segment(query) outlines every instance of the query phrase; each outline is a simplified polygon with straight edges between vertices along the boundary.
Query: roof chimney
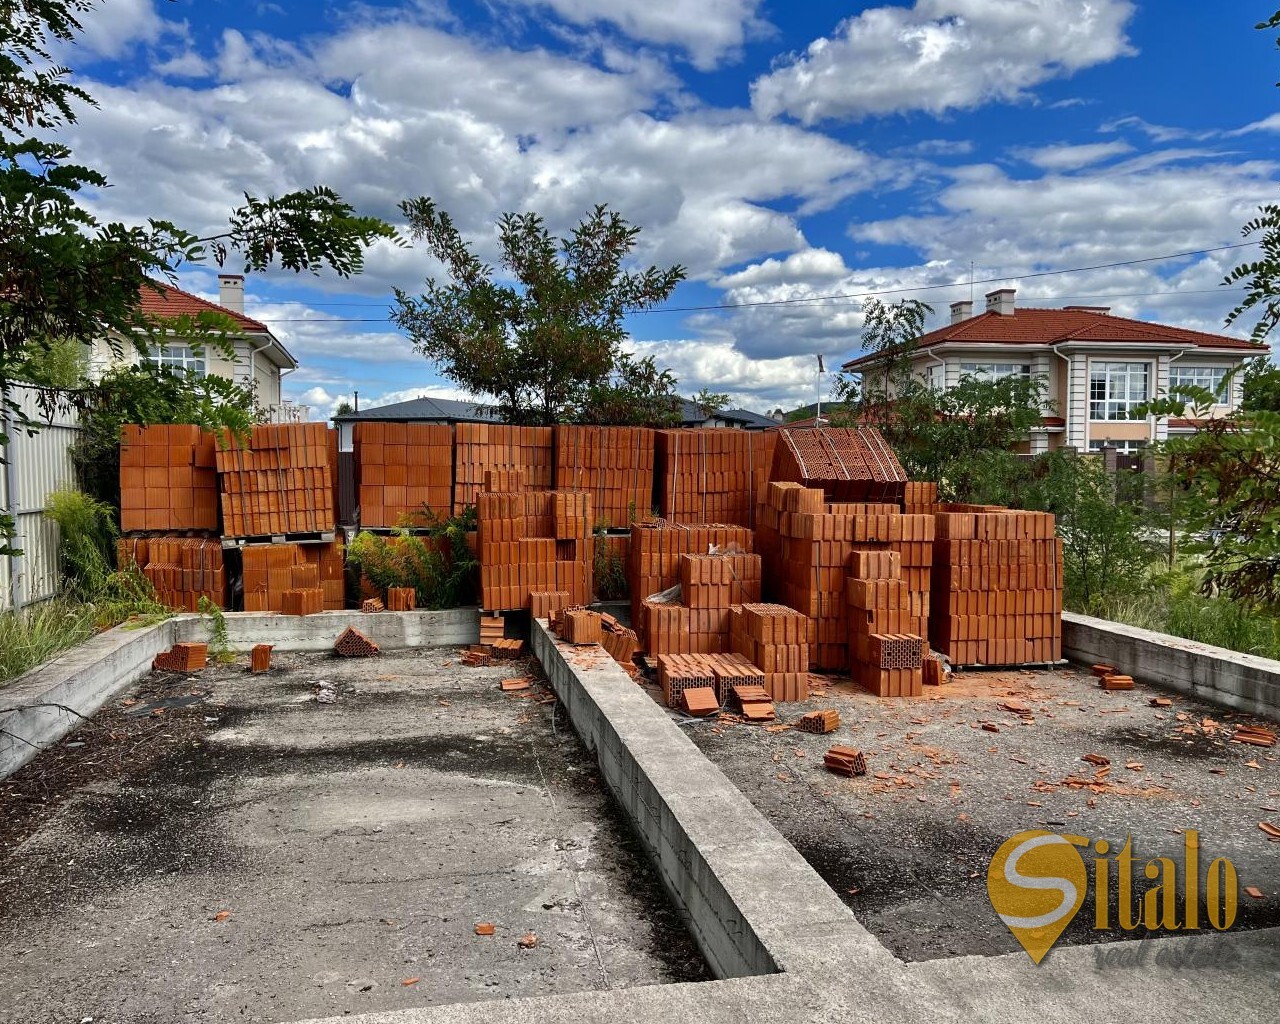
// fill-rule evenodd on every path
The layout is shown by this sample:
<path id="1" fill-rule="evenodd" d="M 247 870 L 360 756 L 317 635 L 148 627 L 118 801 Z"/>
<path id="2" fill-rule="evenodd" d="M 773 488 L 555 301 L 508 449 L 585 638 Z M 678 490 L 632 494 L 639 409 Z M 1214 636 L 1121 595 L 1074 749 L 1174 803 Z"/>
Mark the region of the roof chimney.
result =
<path id="1" fill-rule="evenodd" d="M 1015 311 L 1015 300 L 1016 290 L 1012 288 L 1004 288 L 991 291 L 986 294 L 987 306 L 985 311 L 996 313 L 1000 315 L 1013 315 Z"/>
<path id="2" fill-rule="evenodd" d="M 952 302 L 950 306 L 951 314 L 951 323 L 953 325 L 969 318 L 973 315 L 973 304 L 971 300 L 960 301 Z"/>
<path id="3" fill-rule="evenodd" d="M 244 310 L 244 276 L 237 274 L 219 274 L 219 303 L 224 307 L 234 312 L 243 314 Z"/>

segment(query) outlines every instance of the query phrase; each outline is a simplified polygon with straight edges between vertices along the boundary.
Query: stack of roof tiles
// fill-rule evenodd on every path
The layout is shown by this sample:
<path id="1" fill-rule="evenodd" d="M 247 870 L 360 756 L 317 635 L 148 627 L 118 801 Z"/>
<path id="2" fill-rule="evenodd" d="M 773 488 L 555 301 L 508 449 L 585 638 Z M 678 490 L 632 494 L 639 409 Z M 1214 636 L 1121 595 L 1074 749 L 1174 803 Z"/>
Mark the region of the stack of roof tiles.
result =
<path id="1" fill-rule="evenodd" d="M 873 428 L 843 428 L 812 427 L 808 428 L 782 428 L 776 431 L 778 441 L 774 451 L 770 481 L 795 482 L 822 489 L 829 502 L 901 502 L 906 481 L 906 475 L 896 457 L 879 432 Z"/>
<path id="2" fill-rule="evenodd" d="M 648 515 L 652 502 L 654 455 L 653 431 L 648 428 L 580 426 L 557 426 L 554 431 L 556 489 L 583 490 L 591 494 L 596 522 L 611 528 L 628 528 L 636 521 Z"/>
<path id="3" fill-rule="evenodd" d="M 592 547 L 590 533 L 592 512 L 590 495 L 584 492 L 534 491 L 526 492 L 482 492 L 477 496 L 478 544 L 481 567 L 481 604 L 487 611 L 531 608 L 531 592 L 567 592 L 570 605 L 586 604 L 591 598 Z"/>
<path id="4" fill-rule="evenodd" d="M 218 527 L 218 485 L 215 468 L 215 448 L 212 434 L 190 425 L 156 425 L 143 427 L 127 424 L 122 429 L 120 457 L 121 530 L 125 532 L 163 530 L 193 530 L 216 531 Z"/>
<path id="5" fill-rule="evenodd" d="M 754 526 L 756 492 L 768 479 L 777 431 L 748 431 L 728 429 L 697 429 L 692 430 L 662 430 L 655 433 L 657 457 L 657 502 L 659 513 L 664 519 L 683 524 L 727 523 Z"/>
<path id="6" fill-rule="evenodd" d="M 1006 665 L 1053 662 L 1061 658 L 1062 541 L 1055 536 L 1055 517 L 1047 513 L 1012 511 L 1002 507 L 948 505 L 936 516 L 938 529 L 931 595 L 930 636 L 933 648 L 946 655 L 953 665 Z"/>
<path id="7" fill-rule="evenodd" d="M 330 444 L 327 428 L 320 422 L 255 426 L 248 438 L 238 438 L 228 431 L 219 438 L 216 460 L 222 497 L 223 532 L 226 537 L 248 537 L 332 531 L 335 525 L 333 471 L 330 462 Z"/>
<path id="8" fill-rule="evenodd" d="M 303 613 L 295 610 L 301 600 L 309 610 L 341 609 L 344 605 L 341 571 L 342 548 L 340 544 L 316 545 L 272 544 L 248 545 L 240 549 L 242 560 L 243 601 L 245 611 Z M 310 593 L 306 598 L 286 597 L 291 591 L 316 591 L 319 596 Z M 338 579 L 329 579 L 336 571 Z"/>
<path id="9" fill-rule="evenodd" d="M 448 424 L 412 424 L 368 421 L 355 423 L 353 443 L 359 490 L 360 524 L 367 527 L 394 527 L 404 524 L 415 525 L 415 517 L 427 512 L 446 519 L 451 513 L 453 490 L 453 434 Z"/>
<path id="10" fill-rule="evenodd" d="M 151 537 L 147 538 L 121 538 L 117 543 L 117 564 L 123 567 L 132 563 L 138 567 L 155 588 L 157 599 L 167 607 L 192 611 L 198 611 L 202 597 L 219 609 L 226 607 L 226 577 L 221 542 L 214 539 L 171 537 Z"/>
<path id="11" fill-rule="evenodd" d="M 790 482 L 771 482 L 765 490 L 765 502 L 760 511 L 757 541 L 765 561 L 765 576 L 771 596 L 815 620 L 811 665 L 838 671 L 849 668 L 849 618 L 845 579 L 852 558 L 859 552 L 893 551 L 897 556 L 897 566 L 909 562 L 909 568 L 901 571 L 908 611 L 914 619 L 906 631 L 926 634 L 934 523 L 932 516 L 901 514 L 897 505 L 847 502 L 824 503 L 822 491 Z"/>
<path id="12" fill-rule="evenodd" d="M 753 550 L 754 536 L 752 531 L 743 527 L 727 525 L 681 526 L 664 521 L 633 526 L 631 533 L 627 578 L 632 610 L 631 620 L 646 650 L 654 654 L 663 652 L 652 649 L 648 629 L 646 598 L 671 588 L 680 583 L 680 558 L 687 554 L 705 554 L 713 549 L 734 550 L 749 553 Z M 681 612 L 658 612 L 665 619 L 680 620 Z M 678 620 L 670 628 L 679 630 Z M 687 633 L 687 605 L 685 613 Z"/>
<path id="13" fill-rule="evenodd" d="M 519 490 L 548 491 L 553 486 L 553 429 L 549 427 L 523 427 L 487 424 L 459 423 L 456 427 L 455 447 L 454 512 L 459 513 L 468 505 L 476 504 L 479 495 L 486 483 L 486 473 L 492 471 L 518 472 L 523 483 Z"/>
<path id="14" fill-rule="evenodd" d="M 773 604 L 744 604 L 733 608 L 731 616 L 731 637 L 732 649 L 762 670 L 765 676 L 764 687 L 774 701 L 802 701 L 808 698 L 809 651 L 813 633 L 813 623 L 809 617 L 789 607 Z"/>

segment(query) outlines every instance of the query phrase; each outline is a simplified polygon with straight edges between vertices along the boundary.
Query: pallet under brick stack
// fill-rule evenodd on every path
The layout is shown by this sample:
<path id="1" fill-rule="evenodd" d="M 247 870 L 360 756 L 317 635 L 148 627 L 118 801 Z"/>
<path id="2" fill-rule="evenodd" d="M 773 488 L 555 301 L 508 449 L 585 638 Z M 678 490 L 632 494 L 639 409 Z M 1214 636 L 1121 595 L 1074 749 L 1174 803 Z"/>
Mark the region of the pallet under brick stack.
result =
<path id="1" fill-rule="evenodd" d="M 254 426 L 246 444 L 228 431 L 219 438 L 216 459 L 222 498 L 223 536 L 238 538 L 263 537 L 290 534 L 321 534 L 335 530 L 333 471 L 329 461 L 330 445 L 327 428 L 320 422 Z"/>
<path id="2" fill-rule="evenodd" d="M 362 527 L 384 528 L 400 526 L 404 522 L 411 526 L 425 526 L 424 511 L 444 520 L 451 514 L 453 494 L 453 432 L 448 424 L 409 424 L 371 421 L 355 423 L 353 442 L 355 462 L 358 474 L 360 521 Z"/>
<path id="3" fill-rule="evenodd" d="M 218 527 L 218 485 L 213 434 L 191 425 L 122 426 L 120 456 L 121 530 L 126 533 L 138 531 L 176 530 L 216 531 Z"/>
<path id="4" fill-rule="evenodd" d="M 486 486 L 486 473 L 490 471 L 519 472 L 522 491 L 549 491 L 553 484 L 553 427 L 523 427 L 487 424 L 459 423 L 456 427 L 455 443 L 454 514 L 461 513 L 467 505 L 477 504 L 479 495 Z"/>
<path id="5" fill-rule="evenodd" d="M 930 638 L 933 647 L 957 666 L 1039 664 L 1056 662 L 1061 659 L 1062 541 L 1055 536 L 1055 518 L 1049 513 L 1016 511 L 994 506 L 944 505 L 936 517 L 938 528 L 931 595 Z"/>
<path id="6" fill-rule="evenodd" d="M 657 503 L 660 517 L 673 523 L 694 524 L 720 523 L 753 526 L 757 491 L 768 480 L 777 432 L 710 428 L 656 431 Z"/>
<path id="7" fill-rule="evenodd" d="M 478 540 L 481 568 L 481 605 L 488 611 L 531 609 L 531 593 L 566 592 L 569 605 L 587 604 L 591 599 L 591 498 L 586 492 L 533 491 L 529 492 L 480 492 L 477 502 Z"/>
<path id="8" fill-rule="evenodd" d="M 652 429 L 627 427 L 557 426 L 554 430 L 555 467 L 555 487 L 559 490 L 581 490 L 591 493 L 595 523 L 603 523 L 609 528 L 627 528 L 650 513 L 653 495 L 654 441 Z"/>

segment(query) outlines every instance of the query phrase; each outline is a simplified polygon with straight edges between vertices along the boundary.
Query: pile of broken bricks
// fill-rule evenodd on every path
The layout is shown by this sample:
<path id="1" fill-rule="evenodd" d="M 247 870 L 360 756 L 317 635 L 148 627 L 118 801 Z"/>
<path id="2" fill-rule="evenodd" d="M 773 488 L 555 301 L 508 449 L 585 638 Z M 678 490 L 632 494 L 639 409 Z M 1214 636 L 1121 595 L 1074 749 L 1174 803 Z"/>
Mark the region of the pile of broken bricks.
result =
<path id="1" fill-rule="evenodd" d="M 613 615 L 579 607 L 560 609 L 551 621 L 551 629 L 562 641 L 576 645 L 599 644 L 635 680 L 639 674 L 639 669 L 634 663 L 634 656 L 638 647 L 638 639 L 635 632 L 622 624 Z"/>
<path id="2" fill-rule="evenodd" d="M 1120 690 L 1132 690 L 1134 686 L 1134 681 L 1131 675 L 1122 674 L 1117 671 L 1116 666 L 1104 664 L 1091 665 L 1091 673 L 1098 679 L 1100 688 L 1113 691 Z"/>

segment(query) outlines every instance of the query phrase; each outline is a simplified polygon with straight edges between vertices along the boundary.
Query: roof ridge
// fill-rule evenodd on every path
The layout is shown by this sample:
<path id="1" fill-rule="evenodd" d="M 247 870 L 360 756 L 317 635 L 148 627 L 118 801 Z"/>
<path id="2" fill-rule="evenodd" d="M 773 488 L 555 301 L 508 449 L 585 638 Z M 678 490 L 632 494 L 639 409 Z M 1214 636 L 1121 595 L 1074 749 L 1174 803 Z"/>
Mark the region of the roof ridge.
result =
<path id="1" fill-rule="evenodd" d="M 213 311 L 220 312 L 236 320 L 246 324 L 252 325 L 253 329 L 270 334 L 270 329 L 263 323 L 248 315 L 202 297 L 179 286 L 171 284 L 148 277 L 144 289 L 153 286 L 167 292 L 175 292 L 208 307 Z"/>

